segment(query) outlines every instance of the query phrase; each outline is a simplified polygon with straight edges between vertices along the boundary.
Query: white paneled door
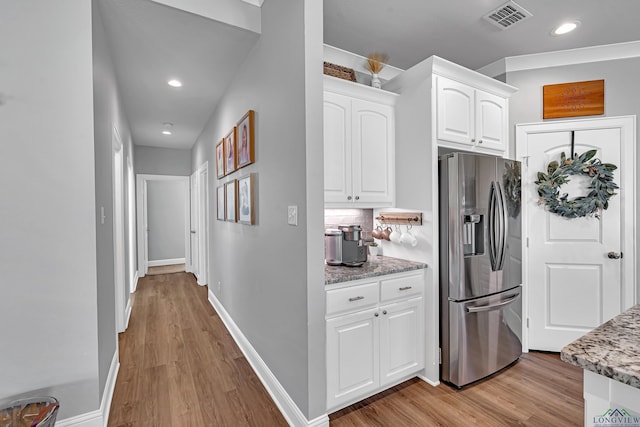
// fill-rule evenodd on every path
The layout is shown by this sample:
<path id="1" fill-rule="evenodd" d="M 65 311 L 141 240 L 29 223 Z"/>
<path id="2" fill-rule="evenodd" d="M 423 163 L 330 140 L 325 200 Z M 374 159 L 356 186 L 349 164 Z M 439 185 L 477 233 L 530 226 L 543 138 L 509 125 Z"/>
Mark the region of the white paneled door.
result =
<path id="1" fill-rule="evenodd" d="M 634 118 L 626 117 L 517 126 L 517 141 L 518 157 L 524 158 L 522 200 L 525 211 L 524 220 L 527 240 L 525 278 L 528 318 L 528 349 L 556 351 L 633 305 L 635 299 L 634 290 L 634 192 Z M 589 150 L 597 150 L 597 156 L 602 162 L 616 164 L 615 181 L 621 187 L 617 195 L 610 199 L 608 209 L 600 214 L 600 218 L 590 217 L 568 219 L 549 212 L 539 204 L 536 181 L 538 172 L 545 171 L 550 161 L 559 160 L 562 152 L 570 156 L 573 131 L 575 154 L 581 154 Z M 570 176 L 570 181 L 562 186 L 560 191 L 571 198 L 588 194 L 589 178 L 580 176 Z"/>

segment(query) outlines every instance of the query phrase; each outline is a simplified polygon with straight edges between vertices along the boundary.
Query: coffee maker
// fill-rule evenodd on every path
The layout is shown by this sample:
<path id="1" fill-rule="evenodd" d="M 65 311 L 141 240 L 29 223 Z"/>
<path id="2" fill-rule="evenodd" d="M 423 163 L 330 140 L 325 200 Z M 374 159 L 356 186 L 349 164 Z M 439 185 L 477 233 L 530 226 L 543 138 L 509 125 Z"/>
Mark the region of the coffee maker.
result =
<path id="1" fill-rule="evenodd" d="M 343 225 L 336 229 L 329 229 L 325 231 L 325 259 L 328 265 L 342 265 L 355 267 L 363 265 L 367 260 L 367 248 L 364 244 L 362 233 L 362 228 L 358 225 Z"/>

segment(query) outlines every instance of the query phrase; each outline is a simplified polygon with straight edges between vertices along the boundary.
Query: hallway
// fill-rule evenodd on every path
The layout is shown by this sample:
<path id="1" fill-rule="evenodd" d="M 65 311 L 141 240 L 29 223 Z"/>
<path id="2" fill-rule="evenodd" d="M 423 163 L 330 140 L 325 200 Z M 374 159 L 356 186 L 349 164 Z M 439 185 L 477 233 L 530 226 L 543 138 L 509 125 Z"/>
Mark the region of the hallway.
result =
<path id="1" fill-rule="evenodd" d="M 119 335 L 120 366 L 109 418 L 109 427 L 134 426 L 270 426 L 287 426 L 286 422 L 217 315 L 207 300 L 207 288 L 198 286 L 192 274 L 185 273 L 150 275 L 140 279 L 133 301 L 132 312 L 128 330 Z"/>

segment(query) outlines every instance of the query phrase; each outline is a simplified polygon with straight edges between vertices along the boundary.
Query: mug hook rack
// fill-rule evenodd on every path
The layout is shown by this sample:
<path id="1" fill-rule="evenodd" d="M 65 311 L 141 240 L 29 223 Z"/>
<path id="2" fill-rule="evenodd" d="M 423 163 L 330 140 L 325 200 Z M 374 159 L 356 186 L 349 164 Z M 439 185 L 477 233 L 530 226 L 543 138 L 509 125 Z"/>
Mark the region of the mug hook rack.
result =
<path id="1" fill-rule="evenodd" d="M 386 224 L 411 225 L 422 225 L 422 212 L 380 212 L 378 216 L 375 219 L 381 223 Z"/>

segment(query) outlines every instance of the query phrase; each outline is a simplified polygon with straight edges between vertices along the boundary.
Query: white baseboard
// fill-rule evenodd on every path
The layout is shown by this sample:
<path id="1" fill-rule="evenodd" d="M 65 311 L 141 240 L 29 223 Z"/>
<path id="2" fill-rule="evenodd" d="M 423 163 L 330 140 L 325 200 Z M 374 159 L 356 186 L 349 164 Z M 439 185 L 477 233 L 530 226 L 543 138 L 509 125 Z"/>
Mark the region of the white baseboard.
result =
<path id="1" fill-rule="evenodd" d="M 117 350 L 113 357 L 104 390 L 102 400 L 100 405 L 100 409 L 62 420 L 56 421 L 55 426 L 58 427 L 106 427 L 108 423 L 109 414 L 117 376 L 120 364 L 118 359 Z"/>
<path id="2" fill-rule="evenodd" d="M 101 403 L 100 409 L 102 413 L 103 421 L 104 419 L 103 425 L 106 427 L 108 423 L 109 414 L 115 387 L 120 364 L 119 362 L 118 353 L 117 347 L 116 347 L 105 386 Z"/>
<path id="3" fill-rule="evenodd" d="M 289 425 L 297 427 L 329 427 L 329 422 L 328 414 L 323 415 L 312 420 L 308 420 L 292 399 L 248 340 L 237 326 L 233 320 L 211 290 L 209 290 L 209 301 L 218 314 L 221 319 L 264 386 L 269 394 L 272 398 Z"/>
<path id="4" fill-rule="evenodd" d="M 418 378 L 434 387 L 440 385 L 440 381 L 433 381 L 428 378 L 427 377 L 422 375 L 418 375 Z"/>
<path id="5" fill-rule="evenodd" d="M 56 421 L 55 427 L 102 427 L 107 426 L 103 419 L 102 411 L 100 409 L 88 413 L 82 414 L 74 417 L 63 419 L 65 420 Z"/>
<path id="6" fill-rule="evenodd" d="M 175 258 L 175 259 L 151 260 L 148 261 L 148 267 L 164 266 L 168 265 L 185 264 L 185 258 Z"/>
<path id="7" fill-rule="evenodd" d="M 138 271 L 135 271 L 131 283 L 130 293 L 134 293 L 137 289 L 138 282 L 139 280 Z"/>
<path id="8" fill-rule="evenodd" d="M 131 297 L 129 297 L 125 311 L 125 328 L 124 326 L 125 332 L 128 327 L 132 309 L 131 301 Z"/>

